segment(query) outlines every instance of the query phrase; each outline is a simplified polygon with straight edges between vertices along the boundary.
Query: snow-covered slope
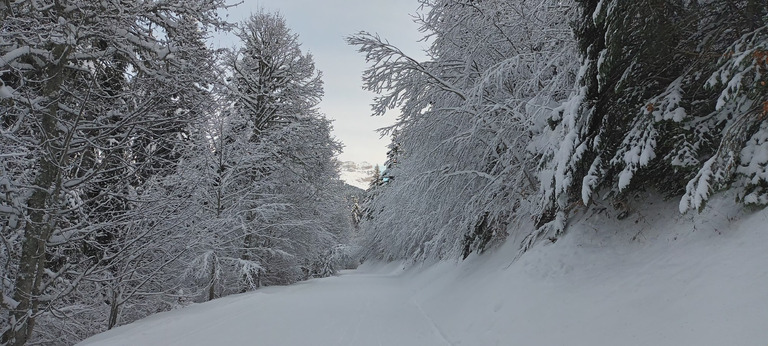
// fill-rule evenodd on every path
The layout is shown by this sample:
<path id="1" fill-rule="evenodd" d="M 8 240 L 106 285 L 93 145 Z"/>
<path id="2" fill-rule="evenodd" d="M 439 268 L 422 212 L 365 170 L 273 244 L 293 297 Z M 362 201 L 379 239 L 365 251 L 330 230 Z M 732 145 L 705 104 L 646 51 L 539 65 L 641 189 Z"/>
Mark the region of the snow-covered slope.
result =
<path id="1" fill-rule="evenodd" d="M 374 175 L 374 165 L 367 162 L 357 163 L 350 161 L 341 162 L 340 173 L 341 179 L 348 184 L 365 190 L 369 187 L 371 180 Z"/>
<path id="2" fill-rule="evenodd" d="M 702 215 L 678 215 L 674 202 L 656 202 L 641 212 L 635 212 L 623 221 L 615 221 L 608 210 L 581 216 L 568 235 L 553 243 L 540 245 L 515 261 L 516 247 L 511 243 L 487 255 L 474 256 L 461 263 L 445 262 L 402 270 L 392 265 L 366 265 L 357 271 L 287 287 L 273 287 L 161 314 L 93 337 L 82 345 L 437 345 L 623 345 L 765 345 L 768 340 L 768 211 L 739 216 L 729 199 L 714 200 Z"/>

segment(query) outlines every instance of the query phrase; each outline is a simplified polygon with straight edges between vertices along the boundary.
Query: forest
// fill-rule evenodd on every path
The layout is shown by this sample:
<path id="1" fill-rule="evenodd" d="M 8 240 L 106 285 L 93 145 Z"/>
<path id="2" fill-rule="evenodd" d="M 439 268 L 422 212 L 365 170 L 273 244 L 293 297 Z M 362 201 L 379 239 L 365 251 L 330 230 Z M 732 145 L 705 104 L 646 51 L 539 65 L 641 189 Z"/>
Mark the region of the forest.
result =
<path id="1" fill-rule="evenodd" d="M 143 2 L 41 1 L 1 2 L 3 30 L 0 39 L 0 217 L 3 243 L 0 247 L 1 328 L 3 344 L 71 344 L 94 334 L 160 311 L 259 288 L 333 274 L 348 251 L 345 245 L 352 229 L 351 192 L 339 179 L 336 157 L 342 146 L 331 135 L 331 122 L 316 109 L 324 91 L 321 75 L 280 15 L 260 11 L 236 26 L 220 19 L 217 11 L 227 6 L 223 1 L 178 1 Z M 206 36 L 215 30 L 234 30 L 242 42 L 238 50 L 216 50 L 207 47 Z"/>
<path id="2" fill-rule="evenodd" d="M 768 4 L 755 0 L 417 0 L 421 8 L 414 18 L 429 44 L 426 61 L 413 58 L 378 34 L 362 31 L 345 39 L 369 64 L 362 77 L 363 87 L 377 95 L 371 108 L 374 116 L 398 109 L 397 122 L 380 132 L 391 139 L 385 167 L 364 193 L 341 182 L 337 157 L 343 146 L 331 135 L 332 123 L 317 107 L 323 96 L 323 76 L 281 15 L 261 10 L 241 23 L 229 23 L 219 12 L 234 5 L 222 0 L 151 0 L 145 1 L 21 0 L 0 2 L 0 292 L 0 345 L 72 344 L 103 331 L 161 312 L 238 293 L 330 275 L 365 261 L 405 261 L 410 264 L 460 260 L 506 243 L 516 244 L 519 259 L 538 244 L 558 242 L 576 215 L 592 210 L 621 220 L 644 208 L 650 197 L 677 201 L 680 213 L 700 213 L 712 196 L 728 190 L 743 210 L 762 210 L 768 202 Z M 216 31 L 234 31 L 241 42 L 237 49 L 212 49 L 206 41 Z"/>
<path id="3" fill-rule="evenodd" d="M 368 189 L 360 235 L 364 258 L 422 262 L 467 256 L 506 241 L 518 243 L 521 255 L 540 241 L 554 242 L 567 231 L 570 216 L 589 210 L 610 210 L 612 216 L 621 219 L 642 208 L 649 195 L 678 200 L 680 213 L 701 211 L 714 193 L 730 190 L 744 208 L 762 209 L 768 202 L 768 122 L 764 121 L 768 111 L 768 4 L 759 1 L 611 0 L 546 1 L 538 0 L 474 1 L 468 0 L 423 0 L 424 11 L 417 19 L 430 44 L 427 61 L 416 61 L 378 35 L 362 32 L 347 38 L 364 55 L 370 66 L 364 73 L 365 88 L 381 95 L 372 104 L 375 115 L 395 107 L 403 111 L 396 124 L 384 130 L 392 138 L 385 177 Z"/>

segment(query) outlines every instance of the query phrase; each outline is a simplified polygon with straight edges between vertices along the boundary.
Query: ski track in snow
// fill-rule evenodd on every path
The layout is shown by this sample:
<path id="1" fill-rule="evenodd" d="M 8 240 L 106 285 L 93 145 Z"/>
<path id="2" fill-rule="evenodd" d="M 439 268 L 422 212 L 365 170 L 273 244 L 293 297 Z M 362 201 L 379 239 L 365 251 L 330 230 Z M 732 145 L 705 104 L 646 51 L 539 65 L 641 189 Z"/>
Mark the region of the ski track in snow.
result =
<path id="1" fill-rule="evenodd" d="M 636 346 L 677 346 L 766 345 L 768 330 L 768 210 L 736 217 L 734 203 L 724 198 L 702 214 L 680 217 L 672 203 L 659 203 L 620 222 L 596 215 L 585 218 L 556 244 L 540 244 L 509 266 L 518 251 L 513 241 L 485 256 L 473 256 L 461 263 L 445 262 L 403 270 L 398 264 L 370 265 L 329 278 L 312 280 L 287 287 L 271 287 L 159 314 L 95 336 L 81 343 L 88 346 L 159 345 L 367 346 L 372 345 L 400 346 L 493 345 L 580 346 L 609 345 Z"/>
<path id="2" fill-rule="evenodd" d="M 436 323 L 435 320 L 426 313 L 421 305 L 412 297 L 409 301 L 415 306 L 420 313 L 430 324 L 435 335 L 439 337 L 444 343 L 446 345 L 454 346 L 454 344 L 450 342 L 447 338 L 445 334 L 441 329 Z"/>

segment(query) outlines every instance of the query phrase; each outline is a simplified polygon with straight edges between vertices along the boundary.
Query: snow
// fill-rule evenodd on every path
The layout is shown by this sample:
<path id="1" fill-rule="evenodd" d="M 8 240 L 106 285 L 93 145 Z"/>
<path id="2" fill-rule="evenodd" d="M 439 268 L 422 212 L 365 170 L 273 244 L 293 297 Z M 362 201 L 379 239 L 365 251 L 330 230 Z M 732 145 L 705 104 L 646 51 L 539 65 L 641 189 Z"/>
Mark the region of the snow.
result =
<path id="1" fill-rule="evenodd" d="M 768 164 L 768 124 L 761 122 L 759 130 L 747 142 L 742 150 L 740 159 L 741 165 L 737 168 L 737 172 L 746 176 L 750 184 L 758 185 L 762 181 L 768 180 L 768 171 L 765 169 Z"/>
<path id="2" fill-rule="evenodd" d="M 364 190 L 370 187 L 371 180 L 374 174 L 374 166 L 367 162 L 357 163 L 350 161 L 341 162 L 340 173 L 340 178 L 345 182 L 350 185 L 360 188 Z"/>
<path id="3" fill-rule="evenodd" d="M 600 182 L 600 177 L 604 172 L 602 166 L 602 158 L 598 156 L 593 162 L 587 174 L 583 179 L 582 188 L 582 201 L 585 205 L 589 205 L 590 199 L 594 189 Z"/>
<path id="4" fill-rule="evenodd" d="M 675 122 L 682 122 L 687 116 L 686 110 L 679 105 L 683 99 L 684 90 L 683 87 L 684 77 L 681 76 L 668 85 L 665 91 L 660 95 L 651 99 L 640 110 L 645 114 L 652 114 L 655 122 L 659 122 L 663 120 L 671 120 Z"/>
<path id="5" fill-rule="evenodd" d="M 726 87 L 724 88 L 719 97 L 715 109 L 720 111 L 726 104 L 728 100 L 732 99 L 734 95 L 738 94 L 741 88 L 741 83 L 743 76 L 744 72 L 739 72 L 734 75 L 728 82 Z"/>
<path id="6" fill-rule="evenodd" d="M 678 215 L 673 202 L 650 200 L 646 209 L 636 211 L 623 221 L 616 221 L 607 210 L 574 217 L 569 233 L 555 243 L 539 244 L 516 261 L 517 245 L 511 242 L 489 254 L 471 257 L 460 263 L 444 262 L 402 270 L 397 264 L 381 265 L 366 264 L 356 271 L 343 272 L 340 276 L 310 281 L 288 287 L 272 287 L 164 313 L 95 336 L 80 345 L 277 345 L 636 345 L 764 345 L 768 337 L 768 270 L 765 266 L 768 261 L 768 210 L 742 216 L 729 196 L 713 198 L 702 214 Z"/>
<path id="7" fill-rule="evenodd" d="M 680 213 L 684 213 L 691 209 L 699 209 L 707 200 L 710 193 L 710 184 L 714 177 L 713 166 L 716 162 L 717 157 L 715 156 L 706 161 L 696 176 L 688 182 L 685 195 L 681 199 L 679 203 L 679 209 Z"/>
<path id="8" fill-rule="evenodd" d="M 13 97 L 14 89 L 10 87 L 3 85 L 1 86 L 0 87 L 0 99 L 8 98 L 12 98 Z"/>

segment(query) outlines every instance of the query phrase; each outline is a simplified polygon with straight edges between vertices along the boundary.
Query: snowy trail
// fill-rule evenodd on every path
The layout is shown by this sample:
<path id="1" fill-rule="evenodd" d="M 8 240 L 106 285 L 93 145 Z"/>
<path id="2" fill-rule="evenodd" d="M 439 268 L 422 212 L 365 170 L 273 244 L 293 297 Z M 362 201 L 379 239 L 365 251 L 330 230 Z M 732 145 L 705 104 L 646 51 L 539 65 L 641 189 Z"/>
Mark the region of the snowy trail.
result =
<path id="1" fill-rule="evenodd" d="M 433 321 L 412 299 L 413 292 L 392 274 L 374 274 L 350 271 L 336 277 L 305 282 L 290 286 L 265 288 L 257 292 L 219 299 L 211 304 L 202 304 L 152 317 L 90 339 L 81 345 L 214 345 L 218 344 L 241 345 L 406 345 L 442 346 L 450 345 Z"/>
<path id="2" fill-rule="evenodd" d="M 680 217 L 671 203 L 659 203 L 621 223 L 600 215 L 584 219 L 556 244 L 541 244 L 510 265 L 518 250 L 513 242 L 494 252 L 458 263 L 449 261 L 403 270 L 398 265 L 371 265 L 330 278 L 319 279 L 284 287 L 272 287 L 160 314 L 95 336 L 81 344 L 90 346 L 159 345 L 362 346 L 451 346 L 498 345 L 575 346 L 617 345 L 626 346 L 679 346 L 766 345 L 768 335 L 768 209 L 737 219 L 727 210 L 734 204 L 725 198 L 705 214 Z"/>

